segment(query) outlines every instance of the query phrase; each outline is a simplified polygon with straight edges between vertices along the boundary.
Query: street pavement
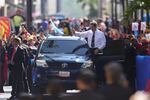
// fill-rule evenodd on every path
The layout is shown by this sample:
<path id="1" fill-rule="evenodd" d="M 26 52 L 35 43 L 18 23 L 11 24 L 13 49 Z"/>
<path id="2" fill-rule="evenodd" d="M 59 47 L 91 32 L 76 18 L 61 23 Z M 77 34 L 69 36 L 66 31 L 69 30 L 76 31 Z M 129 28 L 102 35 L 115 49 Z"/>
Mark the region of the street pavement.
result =
<path id="1" fill-rule="evenodd" d="M 3 87 L 5 92 L 6 93 L 0 93 L 0 100 L 6 100 L 11 96 L 11 92 L 12 88 L 11 86 L 5 86 Z"/>
<path id="2" fill-rule="evenodd" d="M 3 88 L 5 92 L 6 93 L 0 93 L 0 100 L 7 100 L 9 97 L 10 99 L 12 88 L 11 86 L 4 86 Z M 81 91 L 78 90 L 67 90 L 66 93 L 77 93 Z"/>

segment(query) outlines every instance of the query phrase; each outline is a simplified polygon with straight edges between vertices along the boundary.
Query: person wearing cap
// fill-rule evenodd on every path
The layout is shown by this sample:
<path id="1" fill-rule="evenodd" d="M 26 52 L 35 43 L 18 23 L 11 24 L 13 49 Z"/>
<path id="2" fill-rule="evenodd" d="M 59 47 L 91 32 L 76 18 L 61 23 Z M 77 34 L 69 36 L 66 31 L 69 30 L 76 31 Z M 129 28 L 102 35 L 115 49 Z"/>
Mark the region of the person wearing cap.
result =
<path id="1" fill-rule="evenodd" d="M 12 42 L 12 46 L 9 50 L 8 52 L 9 56 L 8 58 L 9 62 L 9 68 L 11 72 L 12 80 L 12 90 L 11 95 L 12 95 L 9 100 L 16 98 L 19 94 L 20 92 L 21 94 L 24 90 L 24 86 L 23 83 L 24 85 L 23 78 L 24 66 L 24 62 L 25 56 L 24 51 L 20 45 L 21 43 L 21 39 L 18 37 L 14 37 Z"/>

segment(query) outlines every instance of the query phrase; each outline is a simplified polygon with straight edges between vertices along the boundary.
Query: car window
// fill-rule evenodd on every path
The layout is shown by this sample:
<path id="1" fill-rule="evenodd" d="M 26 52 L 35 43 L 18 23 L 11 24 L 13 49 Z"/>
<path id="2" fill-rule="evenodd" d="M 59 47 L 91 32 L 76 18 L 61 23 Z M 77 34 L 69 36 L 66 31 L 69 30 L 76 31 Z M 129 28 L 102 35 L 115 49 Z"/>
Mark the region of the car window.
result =
<path id="1" fill-rule="evenodd" d="M 70 54 L 85 55 L 88 50 L 88 46 L 87 45 L 84 41 L 78 40 L 48 40 L 44 41 L 44 42 L 41 48 L 40 53 L 59 53 Z"/>

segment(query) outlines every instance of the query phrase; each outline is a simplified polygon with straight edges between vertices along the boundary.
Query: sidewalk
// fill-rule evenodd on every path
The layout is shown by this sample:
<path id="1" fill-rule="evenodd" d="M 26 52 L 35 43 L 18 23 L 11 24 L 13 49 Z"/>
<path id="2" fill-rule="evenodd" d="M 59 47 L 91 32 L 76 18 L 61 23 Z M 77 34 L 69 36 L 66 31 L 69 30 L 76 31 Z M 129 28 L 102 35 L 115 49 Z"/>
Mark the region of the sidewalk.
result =
<path id="1" fill-rule="evenodd" d="M 4 86 L 4 89 L 5 93 L 0 93 L 0 100 L 6 100 L 11 96 L 11 92 L 12 88 L 11 86 Z"/>

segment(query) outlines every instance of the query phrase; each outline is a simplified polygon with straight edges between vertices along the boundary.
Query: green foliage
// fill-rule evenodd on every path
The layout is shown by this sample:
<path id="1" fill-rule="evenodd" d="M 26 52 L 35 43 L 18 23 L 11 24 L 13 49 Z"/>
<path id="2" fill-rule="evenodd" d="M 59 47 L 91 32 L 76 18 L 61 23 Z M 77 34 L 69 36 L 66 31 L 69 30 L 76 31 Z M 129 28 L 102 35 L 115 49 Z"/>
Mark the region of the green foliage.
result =
<path id="1" fill-rule="evenodd" d="M 91 8 L 89 8 L 89 12 L 88 17 L 96 17 L 97 15 L 98 9 L 97 11 L 98 7 L 98 0 L 77 0 L 77 2 L 82 4 L 82 7 L 84 10 L 87 5 Z"/>
<path id="2" fill-rule="evenodd" d="M 129 25 L 133 20 L 132 18 L 134 17 L 132 17 L 134 12 L 140 9 L 146 9 L 144 10 L 149 9 L 150 9 L 150 0 L 133 0 L 129 5 L 127 9 L 126 10 L 124 18 L 124 22 L 123 20 L 125 26 L 128 27 Z"/>

